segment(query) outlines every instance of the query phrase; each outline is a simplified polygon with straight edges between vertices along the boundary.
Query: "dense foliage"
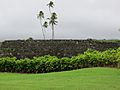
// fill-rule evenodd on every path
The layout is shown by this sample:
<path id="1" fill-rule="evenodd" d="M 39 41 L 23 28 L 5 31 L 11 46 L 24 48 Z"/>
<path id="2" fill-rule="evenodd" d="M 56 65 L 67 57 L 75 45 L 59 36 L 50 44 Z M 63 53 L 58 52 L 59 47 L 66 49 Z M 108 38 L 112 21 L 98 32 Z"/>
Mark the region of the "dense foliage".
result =
<path id="1" fill-rule="evenodd" d="M 27 73 L 39 73 L 54 72 L 68 70 L 78 69 L 82 68 L 91 67 L 107 67 L 105 66 L 111 67 L 115 67 L 119 66 L 120 58 L 120 48 L 119 48 L 115 50 L 114 49 L 110 50 L 111 49 L 102 52 L 90 49 L 89 49 L 85 52 L 83 53 L 85 54 L 80 54 L 76 56 L 72 56 L 71 58 L 66 57 L 62 58 L 59 58 L 55 56 L 48 56 L 50 55 L 39 57 L 34 57 L 33 59 L 29 59 L 27 58 L 18 60 L 18 59 L 14 57 L 12 58 L 8 57 L 0 58 L 0 72 L 10 72 Z"/>

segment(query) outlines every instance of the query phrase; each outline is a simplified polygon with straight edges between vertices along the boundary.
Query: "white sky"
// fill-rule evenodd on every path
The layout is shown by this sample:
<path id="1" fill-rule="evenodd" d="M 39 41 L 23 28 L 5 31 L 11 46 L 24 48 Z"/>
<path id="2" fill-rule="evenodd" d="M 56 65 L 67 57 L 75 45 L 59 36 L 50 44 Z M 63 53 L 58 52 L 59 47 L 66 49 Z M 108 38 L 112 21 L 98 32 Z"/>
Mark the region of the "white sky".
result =
<path id="1" fill-rule="evenodd" d="M 55 30 L 55 38 L 58 39 L 85 39 L 89 38 L 98 39 L 120 39 L 120 33 L 118 30 L 120 27 L 120 0 L 53 0 L 55 3 L 55 11 L 57 12 L 59 20 L 58 19 L 59 22 Z M 39 21 L 36 17 L 37 13 L 41 10 L 45 11 L 47 16 L 49 15 L 48 8 L 46 5 L 49 1 L 50 0 L 0 0 L 0 40 L 13 39 L 26 39 L 30 37 L 32 37 L 35 39 L 43 39 L 43 38 Z M 46 36 L 47 38 L 51 38 L 51 30 L 49 27 L 46 32 Z"/>

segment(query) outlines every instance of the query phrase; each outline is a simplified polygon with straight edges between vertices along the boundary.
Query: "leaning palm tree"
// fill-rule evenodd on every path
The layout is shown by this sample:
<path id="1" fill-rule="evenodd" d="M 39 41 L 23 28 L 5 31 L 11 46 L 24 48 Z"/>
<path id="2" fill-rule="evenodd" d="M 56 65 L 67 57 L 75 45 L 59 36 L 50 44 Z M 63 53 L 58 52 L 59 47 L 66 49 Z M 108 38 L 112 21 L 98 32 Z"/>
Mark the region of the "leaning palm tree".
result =
<path id="1" fill-rule="evenodd" d="M 51 1 L 46 5 L 49 7 L 49 11 L 51 15 L 52 13 L 51 12 L 51 8 L 55 8 L 53 7 L 55 6 L 53 1 Z"/>
<path id="2" fill-rule="evenodd" d="M 58 22 L 57 19 L 57 14 L 54 12 L 52 13 L 50 18 L 48 18 L 49 20 L 49 25 L 51 25 L 52 29 L 52 39 L 54 39 L 54 30 L 55 24 L 56 26 Z"/>
<path id="3" fill-rule="evenodd" d="M 43 34 L 46 34 L 46 29 L 48 26 L 48 22 L 46 20 L 43 25 L 43 26 L 45 33 Z"/>
<path id="4" fill-rule="evenodd" d="M 44 40 L 45 39 L 45 35 L 42 23 L 42 19 L 44 19 L 44 15 L 43 11 L 40 11 L 38 15 L 37 16 L 37 17 L 40 21 L 42 31 L 43 35 Z"/>

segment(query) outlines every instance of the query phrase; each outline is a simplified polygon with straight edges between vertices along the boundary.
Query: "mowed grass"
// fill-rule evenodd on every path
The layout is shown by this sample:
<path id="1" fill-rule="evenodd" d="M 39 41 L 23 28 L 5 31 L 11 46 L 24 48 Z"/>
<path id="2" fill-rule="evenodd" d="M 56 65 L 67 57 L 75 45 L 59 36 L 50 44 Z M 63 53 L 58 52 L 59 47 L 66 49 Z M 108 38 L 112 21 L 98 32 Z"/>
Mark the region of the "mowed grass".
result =
<path id="1" fill-rule="evenodd" d="M 74 70 L 72 71 L 58 72 L 43 74 L 22 74 L 4 73 L 0 73 L 0 90 L 120 90 L 120 71 L 119 69 L 111 68 L 85 68 L 87 69 Z"/>

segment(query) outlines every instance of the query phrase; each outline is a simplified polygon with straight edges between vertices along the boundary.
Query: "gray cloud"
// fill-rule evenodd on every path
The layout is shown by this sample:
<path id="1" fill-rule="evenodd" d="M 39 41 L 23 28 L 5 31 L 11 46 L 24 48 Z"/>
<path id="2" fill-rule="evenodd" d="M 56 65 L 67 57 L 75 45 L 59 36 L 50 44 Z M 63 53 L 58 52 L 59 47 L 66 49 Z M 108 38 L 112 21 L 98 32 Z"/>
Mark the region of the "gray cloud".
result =
<path id="1" fill-rule="evenodd" d="M 87 38 L 106 39 L 120 39 L 120 32 L 118 32 L 118 30 L 120 27 L 120 4 L 119 6 L 120 1 L 118 0 L 55 0 L 56 5 L 55 10 L 58 14 L 59 18 L 59 23 L 56 28 L 55 35 L 56 38 L 59 39 L 67 38 L 68 39 L 82 39 Z M 29 37 L 32 37 L 37 39 L 42 38 L 42 34 L 41 29 L 39 24 L 39 20 L 37 20 L 36 15 L 38 12 L 41 9 L 48 13 L 49 13 L 46 6 L 49 0 L 1 0 L 0 3 L 0 40 L 11 39 L 25 39 Z M 47 38 L 51 38 L 51 34 L 50 27 L 47 31 Z"/>

